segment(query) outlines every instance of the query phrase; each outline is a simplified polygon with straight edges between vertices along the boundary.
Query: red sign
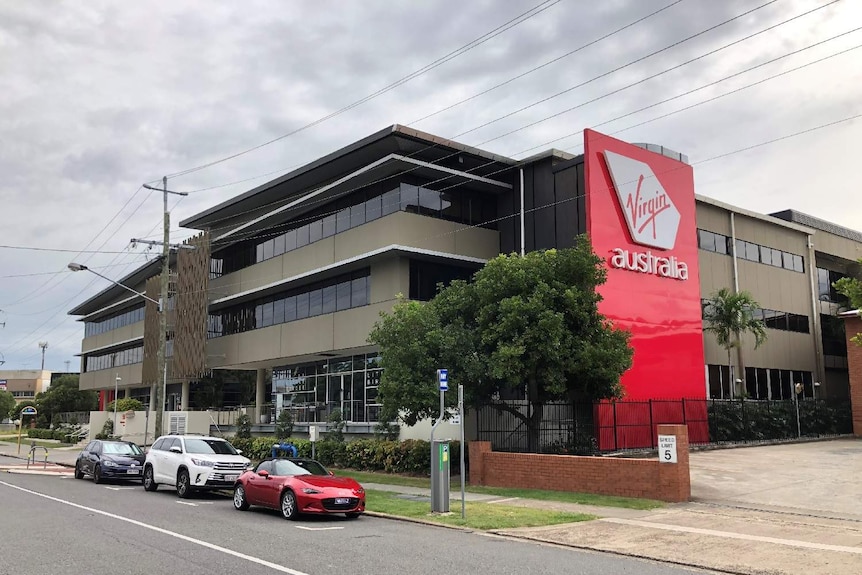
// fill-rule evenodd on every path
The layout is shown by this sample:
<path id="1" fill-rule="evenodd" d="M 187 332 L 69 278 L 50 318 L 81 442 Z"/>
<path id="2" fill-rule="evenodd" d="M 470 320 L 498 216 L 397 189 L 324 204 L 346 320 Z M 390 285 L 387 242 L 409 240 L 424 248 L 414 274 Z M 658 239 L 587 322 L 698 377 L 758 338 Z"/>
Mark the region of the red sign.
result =
<path id="1" fill-rule="evenodd" d="M 608 281 L 598 289 L 603 298 L 599 310 L 617 326 L 632 332 L 631 344 L 634 349 L 633 366 L 621 378 L 627 400 L 705 398 L 706 391 L 696 231 L 693 171 L 690 165 L 590 130 L 585 130 L 585 166 L 587 229 L 596 253 L 607 262 Z"/>

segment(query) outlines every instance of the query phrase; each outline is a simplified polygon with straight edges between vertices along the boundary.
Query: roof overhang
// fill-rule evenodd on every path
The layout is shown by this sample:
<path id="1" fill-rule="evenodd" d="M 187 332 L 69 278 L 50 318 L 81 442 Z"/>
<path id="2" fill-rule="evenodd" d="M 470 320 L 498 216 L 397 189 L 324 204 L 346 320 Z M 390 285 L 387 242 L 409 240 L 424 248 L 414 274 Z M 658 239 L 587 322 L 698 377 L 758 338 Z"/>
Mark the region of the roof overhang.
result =
<path id="1" fill-rule="evenodd" d="M 460 264 L 466 267 L 481 267 L 488 261 L 484 259 L 393 244 L 328 265 L 317 268 L 229 296 L 216 299 L 210 302 L 209 307 L 210 311 L 217 311 L 224 308 L 274 294 L 313 281 L 323 280 L 361 269 L 368 266 L 374 261 L 395 256 L 402 256 L 429 261 L 444 262 L 456 265 Z"/>
<path id="2" fill-rule="evenodd" d="M 513 188 L 511 184 L 476 175 L 398 154 L 390 154 L 334 181 L 271 210 L 216 237 L 213 242 L 221 242 L 231 239 L 243 239 L 269 227 L 276 221 L 285 218 L 288 213 L 291 219 L 299 216 L 335 198 L 344 196 L 365 186 L 395 178 L 401 174 L 408 173 L 426 179 L 433 180 L 436 185 L 428 185 L 433 189 L 442 189 L 465 185 L 469 185 L 470 189 L 491 193 L 500 193 Z M 393 180 L 393 186 L 397 185 L 397 180 Z"/>
<path id="3" fill-rule="evenodd" d="M 271 206 L 277 207 L 312 189 L 331 182 L 391 154 L 406 156 L 428 162 L 457 164 L 463 159 L 463 169 L 471 169 L 475 175 L 487 176 L 505 166 L 514 166 L 517 162 L 512 159 L 403 126 L 393 125 L 246 192 L 181 221 L 179 226 L 200 229 L 211 229 L 215 223 L 231 219 L 243 214 Z"/>

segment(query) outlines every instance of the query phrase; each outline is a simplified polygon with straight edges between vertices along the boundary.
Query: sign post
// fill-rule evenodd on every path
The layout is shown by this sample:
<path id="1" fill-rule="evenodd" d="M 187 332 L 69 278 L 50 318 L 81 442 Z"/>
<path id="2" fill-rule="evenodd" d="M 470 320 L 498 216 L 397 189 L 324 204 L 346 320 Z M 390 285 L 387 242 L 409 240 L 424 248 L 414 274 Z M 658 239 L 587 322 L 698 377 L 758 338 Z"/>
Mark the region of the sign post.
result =
<path id="1" fill-rule="evenodd" d="M 437 380 L 440 396 L 440 415 L 431 430 L 431 494 L 432 512 L 448 513 L 449 509 L 449 442 L 440 440 L 435 442 L 434 436 L 437 426 L 441 424 L 445 415 L 445 393 L 448 389 L 448 369 L 437 369 Z"/>
<path id="2" fill-rule="evenodd" d="M 461 488 L 461 518 L 465 519 L 465 444 L 464 421 L 464 395 L 463 384 L 458 384 L 458 415 L 460 431 L 460 465 L 459 469 Z"/>
<path id="3" fill-rule="evenodd" d="M 20 454 L 21 437 L 24 424 L 24 420 L 25 416 L 36 416 L 37 412 L 36 408 L 31 406 L 27 406 L 21 409 L 19 420 L 19 425 L 18 436 L 17 449 L 18 454 Z"/>
<path id="4" fill-rule="evenodd" d="M 316 459 L 316 452 L 315 447 L 318 440 L 318 427 L 315 425 L 309 425 L 308 431 L 309 435 L 309 440 L 312 446 L 312 459 Z"/>
<path id="5" fill-rule="evenodd" d="M 673 435 L 658 435 L 659 457 L 660 463 L 670 463 L 675 464 L 678 462 L 677 453 L 677 438 Z"/>

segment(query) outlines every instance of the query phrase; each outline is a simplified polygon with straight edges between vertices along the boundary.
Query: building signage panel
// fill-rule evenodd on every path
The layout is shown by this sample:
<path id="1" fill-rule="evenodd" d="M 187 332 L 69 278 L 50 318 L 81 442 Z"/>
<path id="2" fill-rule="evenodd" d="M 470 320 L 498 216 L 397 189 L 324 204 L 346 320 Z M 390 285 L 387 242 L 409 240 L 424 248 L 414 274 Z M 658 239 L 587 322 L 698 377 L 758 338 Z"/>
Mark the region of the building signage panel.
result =
<path id="1" fill-rule="evenodd" d="M 677 447 L 676 436 L 668 435 L 658 435 L 658 445 L 659 459 L 660 463 L 678 463 L 677 454 Z"/>
<path id="2" fill-rule="evenodd" d="M 633 367 L 621 378 L 627 399 L 672 398 L 704 398 L 706 391 L 699 279 L 693 170 L 688 164 L 590 130 L 585 130 L 585 174 L 587 229 L 595 251 L 608 264 L 607 282 L 598 289 L 603 298 L 598 309 L 617 326 L 632 333 L 631 344 L 634 349 Z"/>
<path id="3" fill-rule="evenodd" d="M 7 380 L 0 380 L 0 391 L 6 391 L 7 389 Z"/>

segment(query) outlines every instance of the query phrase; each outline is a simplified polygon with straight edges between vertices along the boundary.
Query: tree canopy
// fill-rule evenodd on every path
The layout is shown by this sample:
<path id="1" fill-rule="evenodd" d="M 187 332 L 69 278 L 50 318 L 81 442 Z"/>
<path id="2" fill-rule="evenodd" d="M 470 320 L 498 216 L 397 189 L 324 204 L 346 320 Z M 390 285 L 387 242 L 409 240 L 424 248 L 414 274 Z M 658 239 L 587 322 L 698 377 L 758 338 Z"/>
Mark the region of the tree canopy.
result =
<path id="1" fill-rule="evenodd" d="M 380 348 L 383 369 L 379 393 L 383 418 L 391 421 L 398 419 L 409 425 L 439 414 L 439 392 L 435 384 L 436 368 L 450 369 L 450 389 L 464 385 L 465 402 L 474 407 L 490 403 L 519 417 L 530 432 L 531 448 L 535 449 L 542 413 L 541 405 L 553 400 L 571 399 L 590 400 L 619 397 L 622 393 L 619 378 L 631 366 L 633 353 L 628 343 L 629 333 L 613 327 L 597 310 L 601 297 L 595 289 L 606 281 L 606 270 L 585 236 L 580 236 L 574 248 L 497 256 L 476 273 L 470 283 L 458 279 L 446 287 L 438 286 L 438 294 L 426 304 L 400 299 L 390 314 L 383 314 L 368 339 Z M 491 399 L 504 392 L 521 394 L 530 404 L 529 412 Z M 450 406 L 457 404 L 457 393 L 447 393 L 445 402 Z"/>
<path id="2" fill-rule="evenodd" d="M 0 421 L 10 416 L 16 405 L 16 402 L 12 393 L 5 390 L 0 390 Z"/>
<path id="3" fill-rule="evenodd" d="M 853 277 L 845 277 L 835 282 L 834 286 L 837 291 L 849 299 L 850 305 L 853 310 L 862 310 L 862 282 L 859 278 Z M 858 345 L 862 345 L 862 334 L 857 334 L 852 340 Z M 862 259 L 860 259 L 858 264 L 862 264 Z"/>
<path id="4" fill-rule="evenodd" d="M 98 397 L 96 391 L 79 389 L 79 379 L 77 375 L 63 375 L 53 382 L 47 391 L 36 395 L 36 406 L 40 416 L 44 417 L 47 422 L 52 422 L 54 414 L 68 412 L 79 412 L 95 410 L 98 406 Z"/>

